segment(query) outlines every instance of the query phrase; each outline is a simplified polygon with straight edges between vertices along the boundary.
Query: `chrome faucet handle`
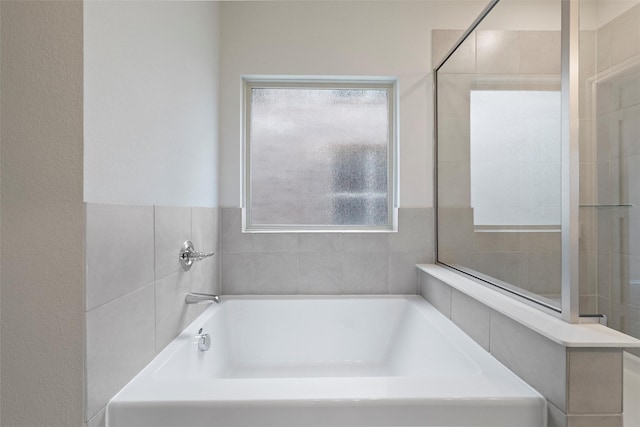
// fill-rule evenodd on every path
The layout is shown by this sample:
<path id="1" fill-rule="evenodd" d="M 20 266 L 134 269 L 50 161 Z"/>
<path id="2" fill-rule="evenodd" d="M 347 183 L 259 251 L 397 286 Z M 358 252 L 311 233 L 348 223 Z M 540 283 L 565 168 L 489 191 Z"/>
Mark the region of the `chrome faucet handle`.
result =
<path id="1" fill-rule="evenodd" d="M 193 244 L 189 239 L 182 244 L 179 254 L 179 261 L 184 271 L 189 271 L 194 261 L 198 261 L 215 255 L 215 252 L 209 252 L 207 253 L 195 250 Z"/>
<path id="2" fill-rule="evenodd" d="M 203 329 L 201 328 L 200 328 L 197 335 L 195 337 L 195 341 L 193 342 L 198 344 L 198 350 L 201 352 L 208 351 L 210 348 L 211 344 L 211 340 L 210 335 L 206 333 L 202 334 Z"/>

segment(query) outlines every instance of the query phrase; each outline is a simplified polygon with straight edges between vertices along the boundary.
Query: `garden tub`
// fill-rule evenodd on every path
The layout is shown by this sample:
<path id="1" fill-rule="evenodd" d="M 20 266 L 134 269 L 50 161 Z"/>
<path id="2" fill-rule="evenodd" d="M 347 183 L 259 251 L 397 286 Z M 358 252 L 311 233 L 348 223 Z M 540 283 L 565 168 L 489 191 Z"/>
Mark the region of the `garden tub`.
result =
<path id="1" fill-rule="evenodd" d="M 422 298 L 417 296 L 292 297 L 224 297 L 206 310 L 109 402 L 107 409 L 107 427 L 183 427 L 200 426 L 223 427 L 437 426 L 546 427 L 546 403 L 544 398 L 501 364 Z M 200 352 L 196 336 L 200 333 L 212 338 L 209 350 Z"/>

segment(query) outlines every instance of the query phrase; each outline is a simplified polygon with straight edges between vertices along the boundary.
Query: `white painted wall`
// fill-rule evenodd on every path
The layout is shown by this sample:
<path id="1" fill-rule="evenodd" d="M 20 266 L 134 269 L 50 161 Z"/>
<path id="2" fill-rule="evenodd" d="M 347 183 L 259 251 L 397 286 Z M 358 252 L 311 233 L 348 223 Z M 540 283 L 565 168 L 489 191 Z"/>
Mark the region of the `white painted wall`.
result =
<path id="1" fill-rule="evenodd" d="M 85 3 L 84 43 L 85 47 L 84 78 L 85 95 L 84 146 L 84 198 L 86 202 L 156 205 L 217 207 L 217 140 L 218 134 L 217 111 L 219 25 L 211 25 L 217 9 L 216 2 L 149 1 L 133 2 L 91 1 Z"/>
<path id="2" fill-rule="evenodd" d="M 50 2 L 4 2 L 0 4 L 1 22 L 1 146 L 1 267 L 2 385 L 2 426 L 81 426 L 83 413 L 84 331 L 84 212 L 82 190 L 82 1 Z"/>
<path id="3" fill-rule="evenodd" d="M 272 2 L 226 2 L 222 4 L 222 37 L 220 106 L 221 164 L 220 206 L 237 208 L 241 203 L 240 76 L 244 74 L 341 75 L 360 75 L 395 76 L 399 77 L 400 107 L 400 206 L 405 207 L 432 207 L 432 162 L 431 29 L 464 29 L 475 19 L 486 3 L 482 1 L 453 2 L 447 1 L 421 2 Z"/>

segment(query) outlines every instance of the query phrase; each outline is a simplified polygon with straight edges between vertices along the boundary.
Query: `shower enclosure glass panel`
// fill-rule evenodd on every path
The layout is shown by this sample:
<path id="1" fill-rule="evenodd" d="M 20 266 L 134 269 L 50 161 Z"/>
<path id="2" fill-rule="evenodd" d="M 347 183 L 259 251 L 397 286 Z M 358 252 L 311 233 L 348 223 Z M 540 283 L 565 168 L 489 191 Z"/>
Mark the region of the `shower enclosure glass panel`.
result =
<path id="1" fill-rule="evenodd" d="M 604 313 L 608 318 L 608 326 L 640 339 L 640 209 L 640 90 L 640 1 L 590 1 L 580 1 L 580 220 L 581 224 L 580 257 L 580 313 Z"/>
<path id="2" fill-rule="evenodd" d="M 561 310 L 562 266 L 562 140 L 561 87 L 561 1 L 525 1 L 501 0 L 436 71 L 437 122 L 436 171 L 437 189 L 437 261 L 539 303 L 555 311 Z M 433 55 L 444 52 L 439 43 L 451 42 L 452 33 L 435 31 Z M 434 57 L 434 64 L 443 59 Z"/>

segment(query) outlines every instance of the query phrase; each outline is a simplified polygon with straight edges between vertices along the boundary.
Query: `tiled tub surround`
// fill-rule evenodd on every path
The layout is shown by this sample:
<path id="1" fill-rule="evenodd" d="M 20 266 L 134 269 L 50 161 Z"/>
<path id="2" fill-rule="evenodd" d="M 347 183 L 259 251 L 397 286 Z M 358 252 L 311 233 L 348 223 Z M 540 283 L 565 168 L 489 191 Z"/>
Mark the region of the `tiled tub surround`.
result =
<path id="1" fill-rule="evenodd" d="M 241 208 L 221 208 L 221 269 L 222 291 L 223 295 L 264 294 L 417 294 L 418 277 L 414 264 L 433 261 L 433 208 L 399 208 L 399 232 L 381 233 L 242 233 Z"/>
<path id="2" fill-rule="evenodd" d="M 420 267 L 420 294 L 501 362 L 546 397 L 549 404 L 548 427 L 622 427 L 622 371 L 623 347 L 640 347 L 640 341 L 599 325 L 571 325 L 487 288 L 441 266 L 426 265 Z"/>
<path id="3" fill-rule="evenodd" d="M 188 291 L 220 293 L 219 268 L 219 209 L 212 208 L 111 205 L 90 203 L 86 205 L 86 416 L 89 427 L 104 425 L 104 407 L 110 398 L 132 378 L 162 349 L 205 309 L 206 305 L 185 305 L 184 298 Z M 178 252 L 184 240 L 193 240 L 196 250 L 217 252 L 215 256 L 195 263 L 189 272 L 182 271 L 178 262 Z"/>

